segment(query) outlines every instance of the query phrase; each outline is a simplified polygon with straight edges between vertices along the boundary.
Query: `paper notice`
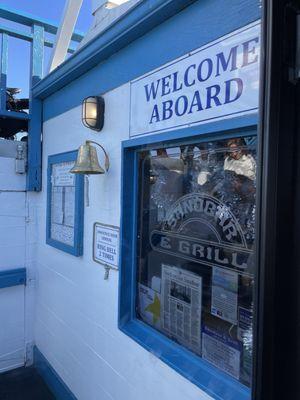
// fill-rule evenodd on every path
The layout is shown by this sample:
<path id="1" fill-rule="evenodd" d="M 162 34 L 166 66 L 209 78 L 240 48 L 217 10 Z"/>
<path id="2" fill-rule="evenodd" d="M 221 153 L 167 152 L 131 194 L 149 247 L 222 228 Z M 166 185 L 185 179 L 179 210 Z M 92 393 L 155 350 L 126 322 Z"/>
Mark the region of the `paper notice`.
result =
<path id="1" fill-rule="evenodd" d="M 251 310 L 241 307 L 239 307 L 238 314 L 238 336 L 239 340 L 252 342 L 252 327 L 253 315 Z"/>
<path id="2" fill-rule="evenodd" d="M 240 346 L 238 342 L 223 334 L 207 327 L 204 326 L 202 336 L 202 355 L 203 359 L 207 360 L 215 366 L 225 372 L 237 379 L 239 379 L 240 375 Z"/>
<path id="3" fill-rule="evenodd" d="M 51 238 L 55 240 L 71 246 L 75 245 L 74 244 L 74 228 L 69 227 L 62 225 L 52 224 L 51 227 Z"/>
<path id="4" fill-rule="evenodd" d="M 52 195 L 51 216 L 51 222 L 57 224 L 62 224 L 63 222 L 63 188 L 58 187 L 54 187 L 52 190 Z"/>
<path id="5" fill-rule="evenodd" d="M 55 186 L 74 186 L 75 182 L 75 178 L 74 174 L 70 173 L 70 171 L 74 164 L 74 161 L 70 161 L 72 162 L 69 162 L 54 164 L 52 168 L 52 184 Z"/>
<path id="6" fill-rule="evenodd" d="M 75 217 L 74 212 L 75 214 L 75 187 L 66 187 L 65 189 L 64 210 L 64 225 L 72 227 L 74 227 L 74 223 Z"/>
<path id="7" fill-rule="evenodd" d="M 173 266 L 162 264 L 162 296 L 161 294 L 163 315 L 162 320 L 163 328 L 169 335 L 195 352 L 201 354 L 201 317 L 202 295 L 202 278 L 195 274 Z"/>
<path id="8" fill-rule="evenodd" d="M 238 286 L 238 275 L 236 272 L 221 268 L 217 267 L 213 267 L 212 284 L 212 293 L 211 310 L 211 314 L 220 318 L 233 324 L 237 324 L 237 320 Z"/>

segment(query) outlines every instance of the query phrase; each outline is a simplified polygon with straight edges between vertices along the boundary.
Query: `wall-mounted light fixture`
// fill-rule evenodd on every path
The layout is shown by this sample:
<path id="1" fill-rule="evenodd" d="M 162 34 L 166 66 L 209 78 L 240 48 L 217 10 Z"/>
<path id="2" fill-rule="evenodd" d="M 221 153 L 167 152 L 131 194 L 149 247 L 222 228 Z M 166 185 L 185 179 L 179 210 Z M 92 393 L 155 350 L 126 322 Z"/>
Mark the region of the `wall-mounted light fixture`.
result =
<path id="1" fill-rule="evenodd" d="M 74 166 L 70 171 L 71 173 L 80 174 L 84 174 L 88 175 L 93 174 L 103 174 L 108 171 L 110 165 L 108 156 L 104 148 L 100 144 L 93 141 L 87 140 L 84 145 L 81 145 L 78 151 L 77 160 Z M 97 145 L 103 150 L 105 157 L 105 170 L 101 167 L 98 160 L 96 148 L 90 144 L 92 143 Z"/>
<path id="2" fill-rule="evenodd" d="M 101 131 L 104 125 L 104 115 L 105 107 L 104 98 L 97 96 L 91 96 L 83 99 L 82 110 L 82 121 L 85 126 L 93 130 Z"/>

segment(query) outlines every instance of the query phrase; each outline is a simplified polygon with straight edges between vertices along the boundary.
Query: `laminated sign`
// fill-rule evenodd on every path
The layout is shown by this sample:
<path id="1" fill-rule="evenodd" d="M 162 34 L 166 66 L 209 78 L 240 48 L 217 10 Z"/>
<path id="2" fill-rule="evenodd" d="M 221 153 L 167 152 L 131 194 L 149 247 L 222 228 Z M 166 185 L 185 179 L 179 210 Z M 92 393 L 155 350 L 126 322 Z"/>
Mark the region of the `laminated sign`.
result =
<path id="1" fill-rule="evenodd" d="M 117 227 L 107 225 L 98 223 L 94 223 L 94 247 L 93 260 L 101 264 L 109 266 L 116 269 L 118 268 L 119 258 L 119 228 Z"/>
<path id="2" fill-rule="evenodd" d="M 187 126 L 200 124 L 227 118 L 255 113 L 258 108 L 260 34 L 260 23 L 256 22 L 220 38 L 150 73 L 131 82 L 131 103 L 130 136 L 133 137 Z"/>

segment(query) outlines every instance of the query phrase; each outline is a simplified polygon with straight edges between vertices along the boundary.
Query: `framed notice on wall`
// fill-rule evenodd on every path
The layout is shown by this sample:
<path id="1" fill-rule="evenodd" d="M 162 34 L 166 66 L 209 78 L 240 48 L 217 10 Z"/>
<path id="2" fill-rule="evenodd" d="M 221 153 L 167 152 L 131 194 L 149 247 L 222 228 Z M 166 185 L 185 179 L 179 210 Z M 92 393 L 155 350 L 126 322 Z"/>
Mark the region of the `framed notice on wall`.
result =
<path id="1" fill-rule="evenodd" d="M 46 243 L 52 246 L 76 256 L 81 256 L 83 252 L 83 221 L 84 199 L 84 177 L 81 175 L 77 175 L 70 173 L 71 168 L 73 167 L 77 157 L 77 151 L 63 153 L 49 156 L 48 161 L 48 176 L 47 199 L 47 222 Z"/>

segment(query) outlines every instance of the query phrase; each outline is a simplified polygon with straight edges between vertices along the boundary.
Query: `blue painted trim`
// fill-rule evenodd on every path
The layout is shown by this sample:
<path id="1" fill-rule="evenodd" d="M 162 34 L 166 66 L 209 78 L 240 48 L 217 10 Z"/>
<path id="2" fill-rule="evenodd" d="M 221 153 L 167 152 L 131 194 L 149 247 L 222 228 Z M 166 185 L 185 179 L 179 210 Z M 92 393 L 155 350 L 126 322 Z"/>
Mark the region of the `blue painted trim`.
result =
<path id="1" fill-rule="evenodd" d="M 6 110 L 6 90 L 7 84 L 8 62 L 8 35 L 4 33 L 3 32 L 1 39 L 1 43 L 0 62 L 0 112 L 5 112 Z"/>
<path id="2" fill-rule="evenodd" d="M 179 12 L 197 0 L 143 0 L 130 9 L 99 35 L 94 38 L 79 50 L 70 58 L 60 65 L 60 68 L 53 71 L 49 74 L 37 85 L 33 89 L 34 96 L 44 98 L 58 90 L 115 53 L 166 20 Z"/>
<path id="3" fill-rule="evenodd" d="M 28 13 L 22 12 L 18 10 L 13 9 L 4 5 L 0 5 L 0 18 L 6 19 L 10 21 L 14 22 L 28 26 L 32 26 L 35 24 L 44 27 L 45 31 L 49 33 L 56 34 L 58 28 L 55 23 L 45 19 L 40 18 Z M 76 30 L 72 36 L 72 40 L 79 42 L 83 39 L 84 33 Z"/>
<path id="4" fill-rule="evenodd" d="M 43 69 L 44 47 L 44 37 L 45 31 L 43 27 L 36 24 L 32 26 L 32 34 L 31 57 L 31 81 L 32 79 L 31 85 L 32 87 L 38 83 L 42 79 L 43 73 Z"/>
<path id="5" fill-rule="evenodd" d="M 59 400 L 78 400 L 68 387 L 48 361 L 35 345 L 34 347 L 34 366 L 45 382 L 51 391 L 55 396 Z"/>
<path id="6" fill-rule="evenodd" d="M 30 115 L 30 114 L 18 112 L 4 110 L 0 110 L 1 116 L 3 116 L 7 118 L 12 118 L 16 119 L 29 120 L 31 116 Z"/>
<path id="7" fill-rule="evenodd" d="M 140 149 L 176 145 L 182 140 L 186 143 L 225 139 L 230 137 L 247 136 L 257 134 L 257 116 L 250 116 L 229 121 L 225 120 L 214 124 L 189 128 L 161 134 L 146 136 L 140 138 L 128 140 L 122 143 L 122 155 L 121 230 L 120 272 L 119 287 L 119 329 L 149 351 L 155 354 L 163 361 L 215 399 L 224 400 L 251 400 L 251 390 L 237 381 L 208 363 L 180 345 L 174 342 L 162 334 L 136 318 L 136 295 L 137 259 L 136 255 L 137 243 L 138 190 L 138 173 L 139 169 L 137 155 Z"/>
<path id="8" fill-rule="evenodd" d="M 42 116 L 42 104 L 40 100 L 32 98 L 32 92 L 30 95 L 30 105 L 31 119 L 29 123 L 28 146 L 28 168 L 26 182 L 28 191 L 40 191 L 42 186 L 42 128 L 41 120 Z M 31 88 L 42 79 L 43 73 L 44 45 L 44 27 L 37 25 L 33 25 L 32 32 L 33 39 L 31 45 Z"/>
<path id="9" fill-rule="evenodd" d="M 72 246 L 62 243 L 51 238 L 51 195 L 52 189 L 51 176 L 53 164 L 72 161 L 76 161 L 78 150 L 72 151 L 49 156 L 48 159 L 47 184 L 47 203 L 46 226 L 46 243 L 51 246 L 75 256 L 82 256 L 83 252 L 83 241 L 84 219 L 84 176 L 76 174 L 75 177 L 75 210 L 74 233 L 74 246 Z"/>
<path id="10" fill-rule="evenodd" d="M 10 270 L 0 271 L 0 289 L 16 286 L 21 285 L 25 285 L 26 283 L 26 269 L 24 268 L 17 268 L 19 269 L 14 269 Z"/>
<path id="11" fill-rule="evenodd" d="M 80 105 L 85 97 L 106 93 L 161 66 L 200 48 L 235 30 L 258 20 L 260 16 L 259 10 L 254 0 L 243 0 L 243 8 L 240 0 L 209 0 L 195 2 L 174 15 L 168 16 L 171 11 L 164 8 L 158 10 L 154 9 L 151 15 L 146 5 L 150 0 L 145 0 L 131 11 L 126 14 L 120 22 L 125 30 L 121 33 L 117 23 L 108 29 L 97 39 L 93 40 L 79 50 L 56 70 L 43 79 L 33 90 L 34 96 L 45 98 L 53 94 L 45 103 L 44 122 Z M 149 32 L 144 30 L 155 24 L 156 19 L 165 17 L 164 21 Z M 144 17 L 139 7 L 144 6 Z M 101 66 L 88 70 L 101 62 Z M 139 25 L 140 21 L 146 21 L 145 25 Z M 177 2 L 174 0 L 170 0 L 167 2 L 171 8 L 170 2 Z M 141 19 L 136 21 L 135 20 L 140 13 Z M 63 92 L 56 92 L 63 87 Z M 140 60 L 140 62 L 133 62 L 133 60 Z M 247 8 L 247 13 L 243 11 Z M 138 39 L 133 42 L 134 38 Z"/>
<path id="12" fill-rule="evenodd" d="M 40 191 L 42 188 L 42 144 L 41 140 L 42 136 L 42 101 L 38 99 L 33 99 L 31 102 L 31 111 L 33 111 L 32 116 L 30 120 L 29 126 L 28 143 L 28 163 L 26 179 L 26 187 L 27 191 Z"/>
<path id="13" fill-rule="evenodd" d="M 5 33 L 9 35 L 10 37 L 14 37 L 25 41 L 31 42 L 34 36 L 30 33 L 25 32 L 9 27 L 5 27 L 1 25 L 0 26 L 0 33 Z M 44 42 L 44 46 L 52 48 L 54 46 L 54 42 L 52 40 L 48 39 L 45 38 Z M 72 45 L 68 48 L 68 53 L 74 53 L 76 49 L 76 47 Z"/>
<path id="14" fill-rule="evenodd" d="M 1 25 L 0 26 L 0 33 L 5 33 L 12 37 L 13 37 L 27 41 L 31 41 L 32 39 L 32 35 L 29 33 L 20 31 L 16 29 L 14 29 L 10 27 L 5 27 Z"/>
<path id="15" fill-rule="evenodd" d="M 178 344 L 174 343 L 162 334 L 140 321 L 136 320 L 132 320 L 127 323 L 120 326 L 120 330 L 140 344 L 144 348 L 149 351 L 201 389 L 214 399 L 219 400 L 250 400 L 251 396 L 251 390 L 224 373 L 218 370 L 204 360 L 198 357 L 188 350 Z"/>
<path id="16" fill-rule="evenodd" d="M 256 112 L 255 114 L 218 121 L 196 126 L 160 133 L 148 135 L 147 134 L 141 137 L 135 137 L 131 139 L 123 141 L 122 144 L 123 148 L 142 147 L 156 143 L 163 142 L 162 147 L 169 146 L 168 142 L 185 139 L 189 139 L 194 140 L 195 137 L 211 135 L 212 133 L 214 138 L 218 135 L 224 136 L 224 132 L 230 130 L 233 135 L 235 131 L 238 136 L 242 130 L 244 132 L 253 130 L 258 123 L 258 115 Z M 254 133 L 253 132 L 248 134 L 250 135 Z"/>

